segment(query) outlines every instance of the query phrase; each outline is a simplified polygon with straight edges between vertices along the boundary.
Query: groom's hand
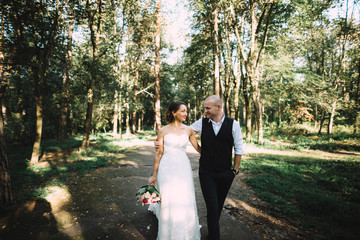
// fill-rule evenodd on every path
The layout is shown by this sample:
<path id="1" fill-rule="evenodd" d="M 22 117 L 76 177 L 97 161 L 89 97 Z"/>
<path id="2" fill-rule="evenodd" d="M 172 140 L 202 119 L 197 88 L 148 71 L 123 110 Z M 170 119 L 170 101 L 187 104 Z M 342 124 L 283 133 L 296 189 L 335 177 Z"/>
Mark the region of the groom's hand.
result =
<path id="1" fill-rule="evenodd" d="M 160 144 L 159 143 L 157 140 L 157 138 L 154 142 L 154 146 L 157 150 L 158 149 Z"/>

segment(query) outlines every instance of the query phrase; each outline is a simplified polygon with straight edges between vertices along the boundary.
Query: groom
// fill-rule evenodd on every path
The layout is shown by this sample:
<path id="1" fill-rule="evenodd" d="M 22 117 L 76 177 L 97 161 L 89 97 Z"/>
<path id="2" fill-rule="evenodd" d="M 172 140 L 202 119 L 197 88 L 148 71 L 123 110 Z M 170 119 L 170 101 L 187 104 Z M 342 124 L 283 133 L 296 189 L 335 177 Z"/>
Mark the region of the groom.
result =
<path id="1" fill-rule="evenodd" d="M 214 95 L 207 98 L 204 103 L 204 111 L 207 118 L 200 119 L 193 124 L 191 126 L 195 132 L 201 132 L 201 152 L 199 172 L 199 176 L 202 192 L 206 203 L 207 211 L 207 220 L 209 236 L 209 240 L 220 240 L 220 231 L 219 222 L 220 216 L 226 197 L 234 178 L 239 172 L 239 168 L 241 157 L 244 153 L 243 146 L 242 135 L 239 123 L 235 120 L 225 116 L 222 110 L 222 101 L 218 96 Z M 234 146 L 235 154 L 234 164 L 232 167 L 232 152 Z"/>
<path id="2" fill-rule="evenodd" d="M 201 133 L 201 152 L 199 172 L 199 176 L 202 192 L 206 203 L 207 211 L 207 220 L 209 236 L 209 240 L 220 240 L 220 229 L 219 222 L 220 216 L 226 197 L 234 178 L 239 172 L 239 168 L 241 157 L 244 153 L 242 139 L 242 135 L 239 123 L 233 119 L 226 117 L 222 110 L 222 101 L 218 96 L 214 95 L 207 98 L 204 103 L 204 111 L 207 118 L 200 119 L 191 125 L 193 131 Z M 235 151 L 234 165 L 232 167 L 232 154 L 233 146 Z"/>

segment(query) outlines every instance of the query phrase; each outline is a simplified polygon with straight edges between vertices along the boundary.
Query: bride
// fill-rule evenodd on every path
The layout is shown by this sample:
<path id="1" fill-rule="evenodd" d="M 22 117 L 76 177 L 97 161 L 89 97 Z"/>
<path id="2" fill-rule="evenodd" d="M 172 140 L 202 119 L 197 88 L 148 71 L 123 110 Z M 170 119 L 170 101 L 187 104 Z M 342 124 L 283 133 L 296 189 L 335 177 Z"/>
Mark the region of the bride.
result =
<path id="1" fill-rule="evenodd" d="M 169 106 L 165 116 L 166 120 L 169 124 L 160 129 L 158 133 L 158 138 L 159 146 L 156 150 L 154 161 L 154 168 L 152 176 L 148 180 L 148 185 L 155 185 L 159 191 L 161 196 L 161 204 L 151 204 L 149 209 L 155 213 L 159 222 L 157 240 L 174 240 L 178 239 L 185 240 L 200 240 L 200 228 L 197 211 L 192 171 L 189 159 L 186 154 L 186 148 L 189 141 L 200 154 L 201 149 L 196 139 L 194 131 L 188 126 L 181 123 L 186 120 L 187 114 L 187 109 L 184 103 L 179 102 L 172 102 Z"/>

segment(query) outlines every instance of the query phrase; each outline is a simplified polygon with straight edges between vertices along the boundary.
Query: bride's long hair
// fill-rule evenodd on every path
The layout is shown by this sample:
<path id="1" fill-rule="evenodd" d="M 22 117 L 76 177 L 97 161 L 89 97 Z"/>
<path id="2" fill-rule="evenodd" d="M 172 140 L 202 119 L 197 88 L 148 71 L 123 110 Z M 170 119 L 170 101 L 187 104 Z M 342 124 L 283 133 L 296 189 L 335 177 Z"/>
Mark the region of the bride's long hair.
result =
<path id="1" fill-rule="evenodd" d="M 181 105 L 187 106 L 185 105 L 186 104 L 180 101 L 176 101 L 171 103 L 170 104 L 168 107 L 167 111 L 165 113 L 165 119 L 167 123 L 172 123 L 175 119 L 172 113 L 178 111 Z"/>

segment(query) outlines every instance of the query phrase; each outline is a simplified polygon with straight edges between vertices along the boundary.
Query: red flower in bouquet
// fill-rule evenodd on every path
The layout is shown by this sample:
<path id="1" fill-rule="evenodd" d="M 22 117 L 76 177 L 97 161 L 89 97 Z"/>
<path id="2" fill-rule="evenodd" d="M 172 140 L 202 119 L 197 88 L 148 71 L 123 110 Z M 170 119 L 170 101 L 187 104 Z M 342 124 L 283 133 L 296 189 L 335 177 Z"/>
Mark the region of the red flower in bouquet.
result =
<path id="1" fill-rule="evenodd" d="M 142 187 L 138 190 L 138 191 L 136 195 L 136 199 L 144 205 L 145 204 L 149 204 L 160 203 L 160 195 L 159 191 L 153 186 L 151 185 L 147 185 Z"/>

